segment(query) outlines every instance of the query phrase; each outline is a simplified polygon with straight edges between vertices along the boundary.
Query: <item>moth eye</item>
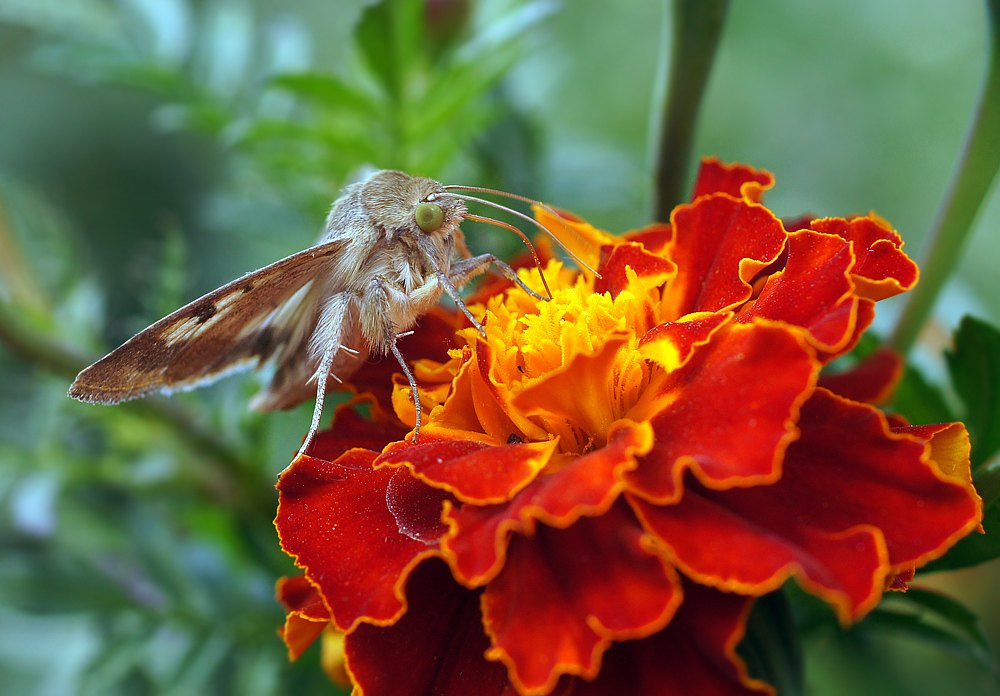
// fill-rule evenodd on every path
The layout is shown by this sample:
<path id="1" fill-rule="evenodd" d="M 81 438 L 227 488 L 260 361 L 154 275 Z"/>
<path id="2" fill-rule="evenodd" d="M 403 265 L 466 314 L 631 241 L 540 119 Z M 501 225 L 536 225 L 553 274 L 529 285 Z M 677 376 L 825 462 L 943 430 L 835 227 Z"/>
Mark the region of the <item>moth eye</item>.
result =
<path id="1" fill-rule="evenodd" d="M 436 231 L 442 226 L 444 219 L 444 212 L 440 205 L 428 202 L 422 202 L 416 206 L 414 214 L 417 226 L 424 232 L 429 233 Z"/>

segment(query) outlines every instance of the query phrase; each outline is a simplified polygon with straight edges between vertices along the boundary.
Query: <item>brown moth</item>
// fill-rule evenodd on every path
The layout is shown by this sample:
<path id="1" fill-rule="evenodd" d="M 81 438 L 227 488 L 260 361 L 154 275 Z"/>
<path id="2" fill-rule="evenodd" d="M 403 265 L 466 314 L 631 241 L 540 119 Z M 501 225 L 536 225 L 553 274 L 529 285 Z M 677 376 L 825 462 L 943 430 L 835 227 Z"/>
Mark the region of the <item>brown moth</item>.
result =
<path id="1" fill-rule="evenodd" d="M 273 363 L 276 369 L 270 383 L 251 400 L 251 409 L 264 410 L 288 408 L 316 395 L 312 424 L 299 453 L 305 453 L 320 426 L 325 392 L 348 378 L 372 355 L 393 354 L 410 384 L 416 410 L 415 441 L 421 426 L 421 409 L 416 380 L 395 342 L 446 293 L 482 332 L 457 289 L 492 265 L 536 299 L 548 300 L 527 287 L 512 268 L 489 253 L 472 257 L 458 224 L 465 218 L 498 224 L 525 236 L 511 225 L 467 213 L 465 200 L 495 206 L 544 228 L 528 216 L 492 202 L 457 193 L 453 189 L 485 191 L 528 201 L 520 196 L 471 187 L 443 185 L 431 179 L 383 169 L 346 188 L 331 209 L 318 244 L 244 276 L 196 300 L 148 327 L 79 374 L 69 390 L 69 397 L 93 403 L 112 404 L 156 392 L 168 393 L 202 386 L 234 370 Z"/>

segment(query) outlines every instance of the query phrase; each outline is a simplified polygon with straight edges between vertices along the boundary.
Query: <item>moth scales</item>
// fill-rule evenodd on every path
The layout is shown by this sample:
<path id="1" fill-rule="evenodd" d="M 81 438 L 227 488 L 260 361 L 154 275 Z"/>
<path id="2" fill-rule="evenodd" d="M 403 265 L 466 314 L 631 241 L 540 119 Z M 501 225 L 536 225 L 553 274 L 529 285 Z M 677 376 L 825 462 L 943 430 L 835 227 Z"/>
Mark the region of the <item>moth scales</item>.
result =
<path id="1" fill-rule="evenodd" d="M 325 392 L 351 377 L 371 355 L 394 355 L 409 383 L 416 411 L 414 442 L 419 436 L 422 415 L 417 381 L 395 342 L 446 293 L 481 333 L 485 333 L 462 299 L 458 288 L 491 266 L 539 301 L 549 299 L 531 290 L 510 266 L 491 254 L 471 255 L 459 225 L 463 219 L 487 222 L 511 229 L 531 244 L 514 225 L 468 213 L 466 201 L 495 206 L 536 225 L 586 267 L 559 239 L 529 216 L 494 202 L 455 191 L 481 191 L 536 203 L 524 197 L 476 187 L 445 186 L 432 179 L 385 169 L 345 188 L 331 208 L 318 244 L 245 275 L 190 303 L 143 330 L 103 358 L 79 373 L 69 390 L 69 397 L 92 403 L 112 404 L 158 392 L 167 394 L 207 384 L 235 370 L 274 363 L 272 380 L 250 401 L 251 408 L 264 411 L 294 406 L 315 395 L 316 399 L 311 425 L 298 454 L 306 453 L 321 423 Z"/>

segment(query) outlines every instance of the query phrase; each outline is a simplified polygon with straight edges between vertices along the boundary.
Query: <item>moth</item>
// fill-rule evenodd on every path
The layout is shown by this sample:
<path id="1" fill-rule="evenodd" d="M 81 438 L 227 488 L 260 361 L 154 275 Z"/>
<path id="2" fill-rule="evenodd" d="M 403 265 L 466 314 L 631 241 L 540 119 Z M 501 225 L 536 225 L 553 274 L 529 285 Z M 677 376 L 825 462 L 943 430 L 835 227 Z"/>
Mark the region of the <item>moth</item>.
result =
<path id="1" fill-rule="evenodd" d="M 113 404 L 157 392 L 168 393 L 195 388 L 236 370 L 272 363 L 275 369 L 269 384 L 252 399 L 249 407 L 261 411 L 289 408 L 316 395 L 312 424 L 299 452 L 304 455 L 320 426 L 325 393 L 350 377 L 372 356 L 394 355 L 409 383 L 416 411 L 414 442 L 421 428 L 420 397 L 412 371 L 397 346 L 397 339 L 447 293 L 481 333 L 485 331 L 463 301 L 458 289 L 491 266 L 539 301 L 549 299 L 529 289 L 509 265 L 489 253 L 472 257 L 459 224 L 466 219 L 501 225 L 528 239 L 514 225 L 468 213 L 466 201 L 497 207 L 537 225 L 576 258 L 563 243 L 529 216 L 494 202 L 455 191 L 481 191 L 537 203 L 523 197 L 478 187 L 444 186 L 433 179 L 385 169 L 345 188 L 332 206 L 317 244 L 246 275 L 190 303 L 143 330 L 114 351 L 79 373 L 69 390 L 69 397 L 92 403 Z"/>

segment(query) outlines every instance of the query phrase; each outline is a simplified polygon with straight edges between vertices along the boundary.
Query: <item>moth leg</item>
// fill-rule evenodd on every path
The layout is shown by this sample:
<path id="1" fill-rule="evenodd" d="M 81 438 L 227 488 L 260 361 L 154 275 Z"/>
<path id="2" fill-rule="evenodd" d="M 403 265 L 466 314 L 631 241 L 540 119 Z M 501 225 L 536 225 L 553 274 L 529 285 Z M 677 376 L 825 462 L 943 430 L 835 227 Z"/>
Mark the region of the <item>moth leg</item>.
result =
<path id="1" fill-rule="evenodd" d="M 443 273 L 438 273 L 438 280 L 445 291 L 455 302 L 457 306 L 467 317 L 475 328 L 485 337 L 485 330 L 479 322 L 472 314 L 461 295 L 455 283 L 449 277 Z"/>
<path id="2" fill-rule="evenodd" d="M 485 254 L 471 258 L 465 259 L 452 264 L 449 274 L 439 273 L 438 278 L 444 290 L 468 318 L 481 334 L 485 336 L 485 330 L 471 313 L 460 294 L 457 287 L 466 284 L 470 279 L 483 272 L 491 265 L 495 266 L 502 275 L 516 284 L 529 295 L 538 300 L 549 301 L 548 297 L 540 295 L 529 288 L 509 265 L 491 254 Z"/>
<path id="3" fill-rule="evenodd" d="M 317 382 L 317 393 L 311 425 L 298 454 L 300 456 L 305 454 L 318 431 L 321 422 L 327 383 L 330 376 L 335 355 L 343 347 L 337 342 L 331 341 L 324 352 L 319 366 L 313 377 Z M 331 375 L 339 382 L 341 380 L 335 375 Z"/>
<path id="4" fill-rule="evenodd" d="M 351 299 L 350 295 L 344 293 L 331 298 L 323 309 L 317 327 L 329 327 L 315 332 L 310 351 L 315 355 L 321 346 L 323 350 L 319 365 L 308 382 L 316 381 L 316 399 L 310 428 L 299 451 L 299 455 L 305 455 L 320 427 L 328 382 L 331 376 L 340 383 L 340 378 L 333 374 L 333 366 L 337 353 L 343 350 L 356 354 L 357 352 L 343 344 L 344 336 L 343 328 L 349 314 Z"/>
<path id="5" fill-rule="evenodd" d="M 398 348 L 394 339 L 391 346 L 391 351 L 396 358 L 400 366 L 408 380 L 414 400 L 415 414 L 415 423 L 414 434 L 412 442 L 416 445 L 418 438 L 422 422 L 422 418 L 420 397 L 415 378 L 407 363 Z"/>
<path id="6" fill-rule="evenodd" d="M 513 282 L 533 298 L 544 301 L 550 301 L 548 297 L 536 293 L 523 282 L 512 267 L 492 254 L 487 253 L 468 259 L 464 259 L 453 264 L 446 278 L 456 285 L 461 286 L 468 282 L 471 278 L 485 271 L 492 264 L 504 277 Z"/>
<path id="7" fill-rule="evenodd" d="M 393 353 L 409 383 L 413 397 L 415 410 L 415 422 L 413 443 L 417 443 L 422 423 L 422 412 L 419 392 L 415 378 L 409 366 L 396 345 L 399 336 L 390 316 L 391 303 L 390 298 L 391 289 L 388 282 L 379 275 L 371 280 L 365 293 L 360 297 L 361 303 L 360 315 L 363 332 L 382 354 Z"/>

